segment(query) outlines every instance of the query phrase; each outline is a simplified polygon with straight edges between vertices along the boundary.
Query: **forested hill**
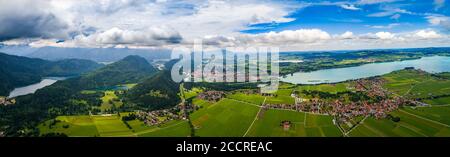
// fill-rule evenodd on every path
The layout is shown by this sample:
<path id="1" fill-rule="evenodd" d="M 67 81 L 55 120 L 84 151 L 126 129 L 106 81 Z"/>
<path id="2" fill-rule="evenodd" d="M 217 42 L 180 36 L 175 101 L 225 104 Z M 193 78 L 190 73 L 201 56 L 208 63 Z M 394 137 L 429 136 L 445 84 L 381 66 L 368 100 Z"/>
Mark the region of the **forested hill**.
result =
<path id="1" fill-rule="evenodd" d="M 165 70 L 160 72 L 154 76 L 140 83 L 129 91 L 126 96 L 126 101 L 133 103 L 140 107 L 140 108 L 150 110 L 168 108 L 172 107 L 176 105 L 180 102 L 180 98 L 177 94 L 179 90 L 179 84 L 173 81 L 171 77 L 170 71 Z"/>
<path id="2" fill-rule="evenodd" d="M 55 61 L 50 61 L 39 59 L 23 57 L 11 55 L 0 53 L 0 95 L 6 96 L 13 88 L 31 84 L 39 82 L 43 77 L 50 76 L 68 76 L 79 75 L 93 70 L 98 68 L 102 66 L 102 65 L 92 61 L 79 59 L 70 59 Z"/>
<path id="3" fill-rule="evenodd" d="M 108 86 L 112 86 L 129 83 L 136 83 L 152 76 L 157 72 L 144 58 L 137 56 L 129 56 L 115 63 L 107 65 L 94 71 L 85 74 L 80 76 L 57 82 L 54 84 L 43 88 L 36 91 L 34 94 L 22 96 L 16 98 L 16 104 L 7 106 L 0 106 L 0 128 L 4 129 L 8 135 L 20 136 L 25 135 L 35 135 L 35 130 L 29 130 L 29 128 L 35 128 L 36 125 L 43 120 L 60 115 L 88 114 L 92 106 L 97 104 L 88 102 L 90 103 L 81 105 L 74 100 L 78 99 L 89 100 L 93 99 L 98 100 L 96 96 L 92 97 L 81 92 L 82 90 L 100 88 Z"/>
<path id="4" fill-rule="evenodd" d="M 89 73 L 85 75 L 80 78 L 80 85 L 82 85 L 86 88 L 98 88 L 112 86 L 120 84 L 133 83 L 141 82 L 145 79 L 150 77 L 158 71 L 146 61 L 148 60 L 141 57 L 132 55 L 134 56 L 129 56 L 117 62 L 108 65 L 95 71 Z"/>

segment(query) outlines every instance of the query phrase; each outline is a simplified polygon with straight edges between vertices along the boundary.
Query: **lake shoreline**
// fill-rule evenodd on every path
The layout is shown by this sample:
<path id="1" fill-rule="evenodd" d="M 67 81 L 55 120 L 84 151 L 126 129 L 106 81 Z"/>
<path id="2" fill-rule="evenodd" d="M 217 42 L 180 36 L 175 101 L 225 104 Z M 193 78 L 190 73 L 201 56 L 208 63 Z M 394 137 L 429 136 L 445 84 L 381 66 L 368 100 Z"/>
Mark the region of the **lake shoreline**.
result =
<path id="1" fill-rule="evenodd" d="M 18 87 L 15 88 L 11 91 L 9 93 L 6 97 L 10 99 L 10 98 L 14 98 L 20 96 L 36 93 L 35 92 L 38 90 L 51 85 L 59 81 L 64 80 L 69 78 L 71 77 L 58 77 L 51 76 L 47 77 L 42 77 L 40 81 L 26 86 Z"/>
<path id="2" fill-rule="evenodd" d="M 406 60 L 391 62 L 386 62 L 372 63 L 349 67 L 337 68 L 325 69 L 309 72 L 296 72 L 291 75 L 287 76 L 281 76 L 280 78 L 281 82 L 284 82 L 294 84 L 316 85 L 319 84 L 331 84 L 364 78 L 368 78 L 383 75 L 395 71 L 403 69 L 407 67 L 415 67 L 415 69 L 420 69 L 425 71 L 429 73 L 433 73 L 450 72 L 450 68 L 444 65 L 450 64 L 450 56 L 433 55 L 433 56 L 422 57 L 419 59 L 410 60 Z"/>

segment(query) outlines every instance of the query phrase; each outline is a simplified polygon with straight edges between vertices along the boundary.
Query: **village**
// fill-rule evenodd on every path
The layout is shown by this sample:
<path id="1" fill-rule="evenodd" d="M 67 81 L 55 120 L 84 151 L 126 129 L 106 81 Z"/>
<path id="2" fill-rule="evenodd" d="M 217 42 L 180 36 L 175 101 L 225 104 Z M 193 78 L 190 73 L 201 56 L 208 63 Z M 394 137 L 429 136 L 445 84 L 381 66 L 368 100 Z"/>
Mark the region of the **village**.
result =
<path id="1" fill-rule="evenodd" d="M 9 99 L 6 97 L 1 97 L 0 95 L 0 105 L 4 105 L 4 106 L 16 104 L 14 103 L 16 102 L 15 99 Z"/>
<path id="2" fill-rule="evenodd" d="M 329 115 L 334 116 L 338 122 L 345 122 L 355 117 L 362 116 L 371 116 L 377 119 L 381 119 L 387 117 L 389 113 L 399 108 L 399 106 L 405 105 L 418 106 L 423 106 L 423 103 L 412 100 L 410 100 L 400 96 L 394 96 L 386 90 L 381 87 L 385 81 L 379 78 L 370 78 L 368 79 L 361 79 L 353 81 L 354 85 L 348 88 L 354 89 L 356 93 L 361 93 L 366 95 L 371 99 L 367 100 L 362 100 L 346 102 L 343 97 L 349 95 L 342 94 L 335 98 L 320 98 L 314 97 L 310 99 L 301 98 L 298 94 L 293 93 L 291 96 L 295 99 L 295 105 L 281 104 L 265 104 L 265 108 L 272 109 L 283 109 L 316 114 Z"/>

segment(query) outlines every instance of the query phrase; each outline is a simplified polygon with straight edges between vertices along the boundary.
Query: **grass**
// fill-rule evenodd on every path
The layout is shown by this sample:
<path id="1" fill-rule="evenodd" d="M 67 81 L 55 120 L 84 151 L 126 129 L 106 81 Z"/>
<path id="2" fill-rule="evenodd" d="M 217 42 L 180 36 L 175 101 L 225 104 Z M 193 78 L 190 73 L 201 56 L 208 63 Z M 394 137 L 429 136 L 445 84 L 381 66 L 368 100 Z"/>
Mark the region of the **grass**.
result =
<path id="1" fill-rule="evenodd" d="M 214 103 L 201 99 L 197 98 L 193 98 L 195 99 L 192 99 L 192 103 L 197 106 L 201 108 L 207 108 L 213 104 Z"/>
<path id="2" fill-rule="evenodd" d="M 396 111 L 391 113 L 394 116 L 400 117 L 400 122 L 394 122 L 388 119 L 383 119 L 377 120 L 372 118 L 368 118 L 362 123 L 355 128 L 350 134 L 350 136 L 361 137 L 361 136 L 380 137 L 423 137 L 446 136 L 450 136 L 450 128 L 443 125 L 431 122 L 406 113 L 402 111 Z"/>
<path id="3" fill-rule="evenodd" d="M 252 122 L 258 111 L 259 107 L 248 104 L 230 99 L 222 99 L 222 100 L 211 106 L 206 109 L 200 110 L 193 113 L 190 118 L 195 129 L 195 136 L 221 137 L 228 136 L 235 137 L 239 137 L 243 136 Z"/>
<path id="4" fill-rule="evenodd" d="M 149 131 L 143 131 L 138 133 L 138 136 L 141 137 L 187 137 L 191 135 L 191 129 L 188 122 L 186 121 L 171 121 L 159 127 L 155 127 L 155 128 Z"/>
<path id="5" fill-rule="evenodd" d="M 187 99 L 193 98 L 197 96 L 199 93 L 203 92 L 203 90 L 199 88 L 191 88 L 193 89 L 189 90 L 184 89 L 184 98 Z"/>
<path id="6" fill-rule="evenodd" d="M 437 78 L 429 74 L 420 72 L 415 70 L 402 70 L 400 71 L 396 71 L 389 74 L 383 76 L 383 78 L 387 80 L 387 83 L 383 87 L 399 95 L 403 95 L 412 98 L 424 98 L 432 96 L 436 96 L 445 95 L 450 93 L 450 80 L 442 79 Z"/>
<path id="7" fill-rule="evenodd" d="M 134 83 L 129 83 L 131 84 L 124 84 L 123 86 L 127 87 L 127 89 L 130 89 L 136 86 L 138 84 Z"/>
<path id="8" fill-rule="evenodd" d="M 406 107 L 402 110 L 428 119 L 435 121 L 437 121 L 444 124 L 450 125 L 450 106 L 435 106 L 431 107 L 420 107 L 416 108 Z"/>
<path id="9" fill-rule="evenodd" d="M 117 116 L 94 116 L 93 119 L 94 119 L 94 123 L 97 128 L 98 132 L 100 135 L 101 136 L 107 137 L 114 136 L 133 136 L 133 134 L 129 128 L 121 121 L 121 117 Z"/>
<path id="10" fill-rule="evenodd" d="M 113 92 L 115 91 L 105 91 L 105 95 L 101 98 L 102 102 L 102 103 L 100 107 L 101 111 L 103 111 L 110 110 L 113 106 L 116 107 L 120 107 L 123 103 L 119 101 L 115 100 L 118 99 L 117 95 Z"/>
<path id="11" fill-rule="evenodd" d="M 333 125 L 332 121 L 332 117 L 328 116 L 308 114 L 309 113 L 291 111 L 283 110 L 276 110 L 272 109 L 264 112 L 263 116 L 255 122 L 247 136 L 258 137 L 307 137 L 305 136 L 314 137 L 334 137 L 342 135 L 336 126 Z M 284 129 L 281 125 L 281 121 L 290 121 L 291 123 L 289 129 Z"/>
<path id="12" fill-rule="evenodd" d="M 44 134 L 54 132 L 59 133 L 63 133 L 69 136 L 88 136 L 92 137 L 95 136 L 99 136 L 99 134 L 96 126 L 94 123 L 94 119 L 89 116 L 60 116 L 55 119 L 60 121 L 62 122 L 57 123 L 53 126 L 49 125 L 51 124 L 53 120 L 49 120 L 42 123 L 38 126 L 39 129 L 41 134 Z M 64 128 L 64 126 L 69 126 L 68 128 Z"/>
<path id="13" fill-rule="evenodd" d="M 227 98 L 250 103 L 260 105 L 264 102 L 265 97 L 258 94 L 251 94 L 237 93 L 233 93 L 235 94 L 231 94 L 227 95 Z"/>
<path id="14" fill-rule="evenodd" d="M 83 90 L 82 89 L 81 94 L 94 94 L 98 91 L 92 90 Z"/>
<path id="15" fill-rule="evenodd" d="M 424 102 L 428 104 L 436 106 L 441 105 L 450 105 L 450 96 L 446 96 L 448 97 L 444 97 L 433 99 L 427 99 L 422 102 Z"/>
<path id="16" fill-rule="evenodd" d="M 55 119 L 60 120 L 54 125 L 50 125 L 54 120 L 49 120 L 42 123 L 38 126 L 41 134 L 52 133 L 63 133 L 71 137 L 75 136 L 90 137 L 98 136 L 103 137 L 118 137 L 141 136 L 145 137 L 149 136 L 184 137 L 189 136 L 191 131 L 187 121 L 179 120 L 173 120 L 159 126 L 151 126 L 145 125 L 142 121 L 136 120 L 126 122 L 132 127 L 129 129 L 121 119 L 121 117 L 127 114 L 122 112 L 121 116 L 116 115 L 100 116 L 89 116 L 85 115 L 81 116 L 60 116 Z"/>
<path id="17" fill-rule="evenodd" d="M 349 83 L 340 83 L 336 84 L 329 84 L 311 85 L 304 85 L 298 86 L 294 89 L 300 92 L 303 91 L 319 91 L 333 93 L 344 92 L 350 90 L 347 88 L 349 85 Z"/>
<path id="18" fill-rule="evenodd" d="M 295 104 L 295 101 L 293 97 L 291 97 L 291 95 L 293 91 L 293 89 L 279 89 L 275 94 L 277 95 L 272 97 L 267 97 L 266 104 Z"/>

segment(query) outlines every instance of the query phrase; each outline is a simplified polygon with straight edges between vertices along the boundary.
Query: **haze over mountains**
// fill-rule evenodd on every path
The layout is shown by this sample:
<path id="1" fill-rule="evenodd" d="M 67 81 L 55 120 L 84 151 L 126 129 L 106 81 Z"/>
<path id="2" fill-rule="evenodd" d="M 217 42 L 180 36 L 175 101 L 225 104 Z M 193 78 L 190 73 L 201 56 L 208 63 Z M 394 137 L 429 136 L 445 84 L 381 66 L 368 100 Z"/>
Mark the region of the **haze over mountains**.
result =
<path id="1" fill-rule="evenodd" d="M 97 62 L 107 62 L 105 63 L 114 62 L 120 60 L 130 55 L 135 55 L 140 56 L 150 61 L 157 59 L 166 59 L 170 58 L 170 51 L 166 49 L 140 49 L 118 48 L 75 48 L 53 47 L 44 47 L 36 48 L 28 46 L 19 46 L 21 45 L 12 46 L 0 45 L 0 52 L 1 52 L 13 55 L 24 56 L 32 58 L 39 58 L 47 60 L 75 59 L 86 59 L 91 60 Z"/>
<path id="2" fill-rule="evenodd" d="M 24 57 L 16 56 L 0 53 L 0 82 L 3 82 L 0 86 L 0 95 L 7 95 L 13 88 L 32 84 L 41 81 L 42 77 L 57 76 L 70 76 L 79 75 L 86 72 L 91 71 L 98 68 L 102 66 L 102 65 L 95 62 L 89 60 L 75 59 L 68 59 L 56 61 L 49 61 L 41 59 L 37 59 Z"/>
<path id="3" fill-rule="evenodd" d="M 17 103 L 7 108 L 2 108 L 0 123 L 7 124 L 7 130 L 19 130 L 36 125 L 41 119 L 52 118 L 51 115 L 70 114 L 87 114 L 98 105 L 98 94 L 88 94 L 81 92 L 84 90 L 96 90 L 100 88 L 111 87 L 123 84 L 132 83 L 138 83 L 136 87 L 129 90 L 129 94 L 125 94 L 125 104 L 129 109 L 134 107 L 148 109 L 154 109 L 167 108 L 177 104 L 180 100 L 177 94 L 179 85 L 171 80 L 169 71 L 158 71 L 143 58 L 138 56 L 128 56 L 121 60 L 111 64 L 101 67 L 94 62 L 90 61 L 93 65 L 97 65 L 96 68 L 87 69 L 84 71 L 89 71 L 79 76 L 56 82 L 56 83 L 38 90 L 33 94 L 22 96 L 16 98 Z M 2 54 L 3 61 L 8 61 L 18 67 L 22 67 L 11 61 L 19 60 L 37 65 L 43 63 L 60 65 L 59 62 L 52 62 L 39 59 L 33 59 Z M 13 80 L 9 75 L 0 77 L 5 80 Z M 85 103 L 74 101 L 74 99 L 84 99 Z M 34 69 L 30 70 L 26 66 L 22 69 L 33 72 Z M 67 60 L 69 64 L 74 60 Z"/>

